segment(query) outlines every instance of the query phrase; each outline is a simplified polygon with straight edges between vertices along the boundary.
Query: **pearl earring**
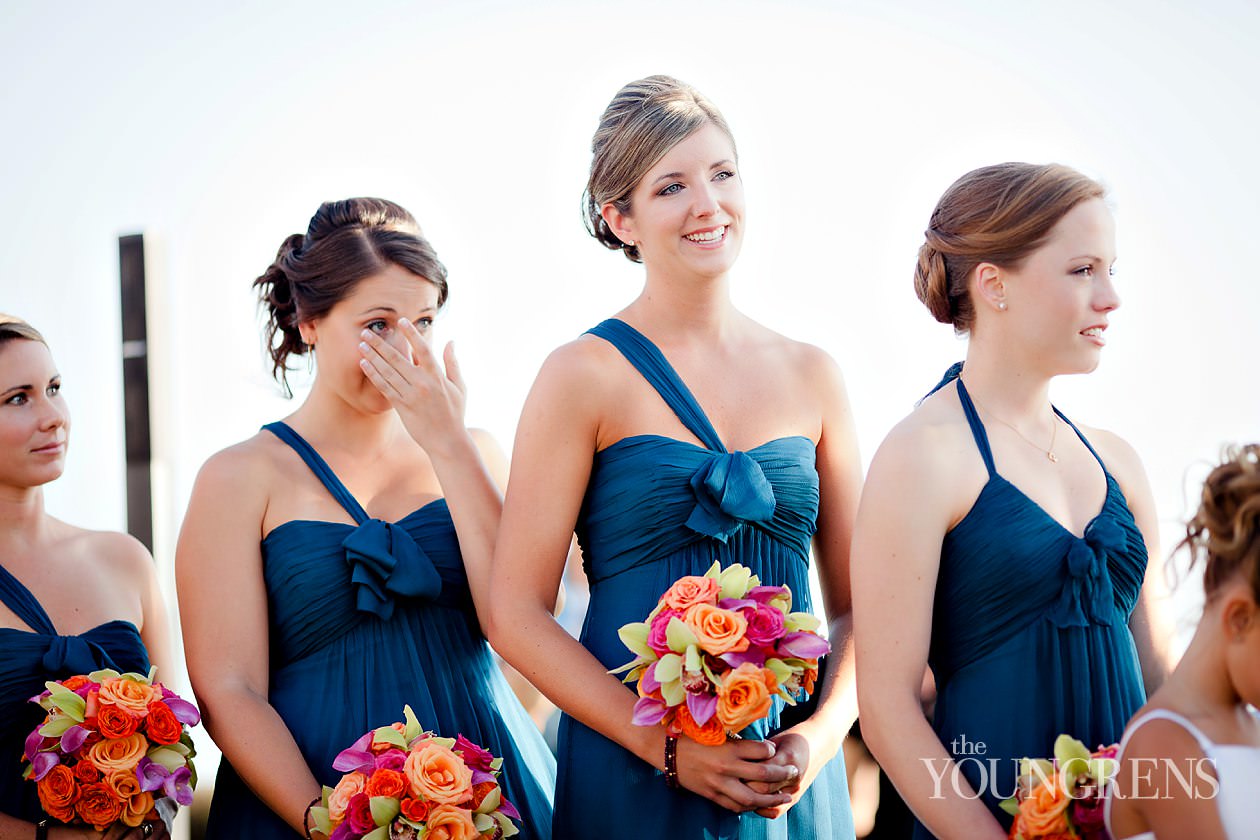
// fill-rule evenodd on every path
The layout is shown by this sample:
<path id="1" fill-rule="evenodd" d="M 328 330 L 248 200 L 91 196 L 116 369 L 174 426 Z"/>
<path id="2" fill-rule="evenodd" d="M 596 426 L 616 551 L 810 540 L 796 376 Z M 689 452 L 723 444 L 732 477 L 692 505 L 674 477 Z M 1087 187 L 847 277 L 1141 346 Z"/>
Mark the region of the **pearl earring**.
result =
<path id="1" fill-rule="evenodd" d="M 1005 301 L 1000 301 L 998 304 L 998 309 L 1004 311 L 1007 309 L 1007 305 Z"/>

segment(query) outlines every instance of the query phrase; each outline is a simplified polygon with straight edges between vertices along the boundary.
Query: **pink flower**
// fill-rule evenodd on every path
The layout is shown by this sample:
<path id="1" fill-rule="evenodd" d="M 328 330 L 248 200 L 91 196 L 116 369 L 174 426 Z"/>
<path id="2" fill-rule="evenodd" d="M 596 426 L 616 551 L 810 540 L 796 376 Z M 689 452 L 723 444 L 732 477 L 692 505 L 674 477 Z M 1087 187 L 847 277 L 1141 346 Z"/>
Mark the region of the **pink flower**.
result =
<path id="1" fill-rule="evenodd" d="M 491 763 L 494 757 L 489 751 L 470 741 L 460 733 L 453 748 L 456 753 L 460 754 L 467 766 L 472 769 L 491 771 Z"/>
<path id="2" fill-rule="evenodd" d="M 407 753 L 400 749 L 391 749 L 376 757 L 375 765 L 376 769 L 385 769 L 401 771 L 405 763 Z"/>
<path id="3" fill-rule="evenodd" d="M 366 793 L 358 793 L 350 799 L 346 811 L 347 822 L 354 831 L 365 833 L 376 828 L 376 824 L 371 814 L 370 799 Z"/>
<path id="4" fill-rule="evenodd" d="M 670 649 L 667 642 L 667 628 L 670 621 L 673 617 L 683 618 L 684 613 L 680 610 L 665 608 L 652 619 L 647 643 L 652 650 L 661 656 L 669 653 Z"/>
<path id="5" fill-rule="evenodd" d="M 784 616 L 777 608 L 761 603 L 757 603 L 755 611 L 745 611 L 748 624 L 746 635 L 751 645 L 759 647 L 771 647 L 780 638 L 784 635 Z"/>

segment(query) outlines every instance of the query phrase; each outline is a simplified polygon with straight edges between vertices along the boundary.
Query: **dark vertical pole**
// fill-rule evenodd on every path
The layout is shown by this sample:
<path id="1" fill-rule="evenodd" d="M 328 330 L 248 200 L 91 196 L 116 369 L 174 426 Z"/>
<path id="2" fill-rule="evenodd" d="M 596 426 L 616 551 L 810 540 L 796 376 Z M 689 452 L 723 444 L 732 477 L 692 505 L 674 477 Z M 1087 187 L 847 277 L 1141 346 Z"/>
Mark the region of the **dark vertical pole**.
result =
<path id="1" fill-rule="evenodd" d="M 153 551 L 153 529 L 151 463 L 151 442 L 146 310 L 146 287 L 144 241 L 142 234 L 119 237 L 123 373 L 125 427 L 127 510 L 128 532 L 142 542 L 149 550 Z"/>

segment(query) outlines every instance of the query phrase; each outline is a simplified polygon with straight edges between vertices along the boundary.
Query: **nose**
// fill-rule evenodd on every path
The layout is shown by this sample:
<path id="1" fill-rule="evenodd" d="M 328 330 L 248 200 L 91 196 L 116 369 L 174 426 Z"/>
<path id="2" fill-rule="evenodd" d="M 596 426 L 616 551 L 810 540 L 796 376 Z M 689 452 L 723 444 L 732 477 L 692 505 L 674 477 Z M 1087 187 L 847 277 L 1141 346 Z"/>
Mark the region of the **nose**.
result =
<path id="1" fill-rule="evenodd" d="M 50 431 L 66 425 L 68 418 L 68 411 L 63 401 L 57 398 L 49 398 L 45 397 L 40 403 L 39 425 L 41 430 Z"/>
<path id="2" fill-rule="evenodd" d="M 693 200 L 692 213 L 698 218 L 705 218 L 716 214 L 719 210 L 719 205 L 716 193 L 709 182 L 703 182 L 692 191 Z"/>
<path id="3" fill-rule="evenodd" d="M 1102 276 L 1096 285 L 1093 304 L 1095 309 L 1101 312 L 1109 312 L 1119 308 L 1121 300 L 1116 290 L 1113 278 L 1108 272 Z"/>

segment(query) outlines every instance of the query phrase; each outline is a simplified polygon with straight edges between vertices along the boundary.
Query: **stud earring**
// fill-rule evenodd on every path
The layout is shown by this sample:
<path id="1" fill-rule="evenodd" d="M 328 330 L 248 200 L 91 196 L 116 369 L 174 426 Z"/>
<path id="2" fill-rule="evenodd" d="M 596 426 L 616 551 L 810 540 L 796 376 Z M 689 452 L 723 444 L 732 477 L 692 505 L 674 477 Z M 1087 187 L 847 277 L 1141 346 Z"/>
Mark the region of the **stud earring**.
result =
<path id="1" fill-rule="evenodd" d="M 1007 309 L 1007 305 L 1005 301 L 1000 301 L 998 304 L 998 309 L 1004 311 Z"/>

